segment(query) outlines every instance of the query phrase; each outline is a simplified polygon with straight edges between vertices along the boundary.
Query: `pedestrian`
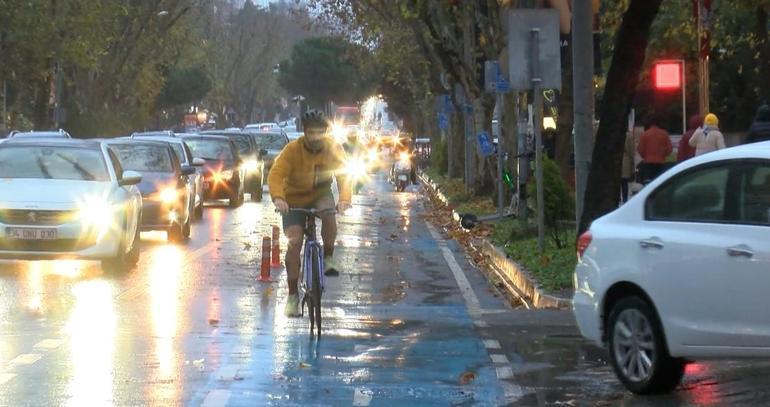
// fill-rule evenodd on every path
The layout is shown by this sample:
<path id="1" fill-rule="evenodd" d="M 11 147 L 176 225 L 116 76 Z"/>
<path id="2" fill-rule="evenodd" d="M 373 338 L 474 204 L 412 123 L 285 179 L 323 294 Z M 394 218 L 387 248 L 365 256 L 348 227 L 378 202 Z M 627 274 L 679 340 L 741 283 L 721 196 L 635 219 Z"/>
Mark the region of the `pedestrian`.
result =
<path id="1" fill-rule="evenodd" d="M 646 184 L 653 180 L 663 172 L 668 155 L 672 153 L 672 146 L 668 132 L 658 126 L 658 119 L 654 116 L 650 116 L 647 121 L 646 131 L 641 135 L 637 149 L 642 159 L 640 170 L 641 174 L 642 183 Z"/>
<path id="2" fill-rule="evenodd" d="M 688 130 L 681 138 L 678 146 L 677 157 L 677 162 L 682 162 L 695 156 L 695 148 L 689 144 L 689 141 L 696 130 L 701 127 L 704 118 L 699 114 L 691 115 L 688 125 Z"/>
<path id="3" fill-rule="evenodd" d="M 724 135 L 719 131 L 718 124 L 718 119 L 716 115 L 712 113 L 710 113 L 705 116 L 703 126 L 695 131 L 689 142 L 690 146 L 695 147 L 695 156 L 699 156 L 707 153 L 725 148 Z"/>
<path id="4" fill-rule="evenodd" d="M 629 184 L 634 179 L 635 167 L 635 161 L 636 149 L 634 136 L 633 132 L 629 130 L 626 134 L 624 145 L 622 164 L 621 191 L 621 199 L 622 203 L 628 202 L 629 192 Z"/>
<path id="5" fill-rule="evenodd" d="M 770 140 L 770 106 L 763 104 L 757 110 L 754 121 L 750 127 L 745 138 L 744 143 L 751 143 Z"/>

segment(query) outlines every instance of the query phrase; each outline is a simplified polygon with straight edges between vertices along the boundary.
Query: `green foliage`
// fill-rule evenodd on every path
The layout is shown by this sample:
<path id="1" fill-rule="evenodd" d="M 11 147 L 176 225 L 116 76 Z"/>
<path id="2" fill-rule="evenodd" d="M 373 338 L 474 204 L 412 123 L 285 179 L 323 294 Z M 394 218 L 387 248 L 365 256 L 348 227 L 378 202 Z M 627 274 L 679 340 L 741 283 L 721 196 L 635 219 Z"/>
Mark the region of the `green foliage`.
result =
<path id="1" fill-rule="evenodd" d="M 373 86 L 368 73 L 364 69 L 360 59 L 368 57 L 367 53 L 358 47 L 339 38 L 327 37 L 317 37 L 304 40 L 295 45 L 291 54 L 291 58 L 282 62 L 278 80 L 281 86 L 289 92 L 293 94 L 305 96 L 310 105 L 323 106 L 329 101 L 333 101 L 338 104 L 347 104 L 354 103 L 362 99 L 373 91 Z"/>
<path id="2" fill-rule="evenodd" d="M 164 85 L 157 99 L 157 107 L 160 109 L 165 109 L 182 105 L 187 105 L 202 99 L 207 95 L 211 88 L 211 81 L 203 69 L 199 67 L 194 68 L 180 69 L 172 69 L 168 76 Z"/>
<path id="3" fill-rule="evenodd" d="M 504 247 L 505 252 L 515 261 L 523 266 L 541 285 L 545 290 L 553 292 L 571 288 L 573 284 L 572 279 L 577 259 L 576 258 L 574 232 L 570 231 L 563 231 L 558 239 L 566 244 L 559 246 L 555 244 L 555 239 L 547 241 L 542 255 L 538 251 L 536 238 L 531 238 L 513 241 Z"/>
<path id="4" fill-rule="evenodd" d="M 559 169 L 555 162 L 544 156 L 543 158 L 544 216 L 545 226 L 550 236 L 557 248 L 561 248 L 565 245 L 562 237 L 565 223 L 568 224 L 574 220 L 575 201 L 569 188 L 561 177 Z M 533 176 L 527 186 L 529 193 L 529 200 L 528 205 L 532 208 L 537 208 L 536 193 L 536 181 Z"/>

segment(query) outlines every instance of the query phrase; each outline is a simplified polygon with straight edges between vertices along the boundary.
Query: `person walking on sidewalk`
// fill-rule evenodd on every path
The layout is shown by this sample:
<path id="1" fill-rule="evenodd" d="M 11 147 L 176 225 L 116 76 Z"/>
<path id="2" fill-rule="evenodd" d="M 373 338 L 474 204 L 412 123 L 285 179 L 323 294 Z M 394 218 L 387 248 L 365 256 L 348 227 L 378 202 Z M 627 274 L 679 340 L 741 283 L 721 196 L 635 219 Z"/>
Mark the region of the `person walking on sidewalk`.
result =
<path id="1" fill-rule="evenodd" d="M 668 132 L 658 127 L 658 122 L 657 117 L 651 116 L 647 122 L 647 129 L 641 136 L 637 149 L 642 159 L 640 170 L 643 184 L 649 183 L 662 173 L 665 167 L 665 163 L 668 156 L 672 151 L 672 146 Z"/>
<path id="2" fill-rule="evenodd" d="M 622 162 L 621 193 L 621 202 L 624 203 L 628 201 L 629 193 L 629 184 L 634 179 L 635 169 L 635 158 L 636 152 L 635 139 L 633 131 L 627 131 L 624 146 Z"/>
<path id="3" fill-rule="evenodd" d="M 688 124 L 689 126 L 687 131 L 681 138 L 678 146 L 677 157 L 677 162 L 682 162 L 695 156 L 695 148 L 689 145 L 689 141 L 696 130 L 700 128 L 703 122 L 703 118 L 699 113 L 691 116 Z"/>
<path id="4" fill-rule="evenodd" d="M 763 104 L 758 109 L 754 121 L 750 127 L 745 137 L 744 144 L 770 140 L 770 106 Z"/>
<path id="5" fill-rule="evenodd" d="M 288 243 L 285 262 L 286 266 L 289 296 L 286 304 L 285 315 L 291 317 L 299 316 L 298 278 L 301 264 L 300 255 L 303 242 L 306 213 L 292 212 L 290 208 L 316 209 L 322 211 L 335 209 L 335 203 L 332 191 L 332 179 L 336 177 L 339 190 L 339 202 L 336 207 L 342 213 L 351 207 L 351 187 L 342 173 L 344 167 L 345 153 L 329 134 L 329 124 L 322 111 L 311 110 L 303 114 L 302 118 L 305 135 L 289 143 L 276 158 L 268 177 L 269 191 L 276 209 L 282 214 L 284 232 L 288 239 Z M 321 214 L 325 275 L 330 276 L 339 276 L 339 269 L 333 260 L 334 246 L 337 233 L 337 225 L 334 211 Z"/>
<path id="6" fill-rule="evenodd" d="M 704 126 L 695 131 L 688 144 L 696 149 L 695 154 L 697 156 L 725 148 L 724 135 L 719 131 L 718 124 L 718 119 L 716 115 L 711 112 L 704 117 Z"/>

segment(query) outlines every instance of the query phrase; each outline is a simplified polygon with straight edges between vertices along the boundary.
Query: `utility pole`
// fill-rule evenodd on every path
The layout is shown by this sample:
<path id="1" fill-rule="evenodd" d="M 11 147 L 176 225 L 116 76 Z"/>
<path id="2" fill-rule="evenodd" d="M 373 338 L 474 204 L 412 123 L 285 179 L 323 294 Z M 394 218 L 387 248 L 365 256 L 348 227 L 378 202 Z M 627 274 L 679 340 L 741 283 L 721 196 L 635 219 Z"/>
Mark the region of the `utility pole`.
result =
<path id="1" fill-rule="evenodd" d="M 593 128 L 594 106 L 593 81 L 594 63 L 593 59 L 592 16 L 593 12 L 591 2 L 587 1 L 575 1 L 573 5 L 572 43 L 573 63 L 574 117 L 574 139 L 576 194 L 576 223 L 580 225 L 588 176 L 593 148 Z"/>

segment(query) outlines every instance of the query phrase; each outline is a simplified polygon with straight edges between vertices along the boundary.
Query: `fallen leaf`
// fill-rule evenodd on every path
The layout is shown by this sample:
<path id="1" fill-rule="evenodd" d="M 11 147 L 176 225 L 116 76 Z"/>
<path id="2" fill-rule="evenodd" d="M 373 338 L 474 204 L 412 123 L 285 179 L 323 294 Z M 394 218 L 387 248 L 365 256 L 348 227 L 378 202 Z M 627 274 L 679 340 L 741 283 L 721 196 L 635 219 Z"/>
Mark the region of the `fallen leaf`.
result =
<path id="1" fill-rule="evenodd" d="M 210 319 L 208 320 L 209 324 L 213 326 L 218 324 L 219 322 L 219 320 L 217 319 Z"/>
<path id="2" fill-rule="evenodd" d="M 398 239 L 398 235 L 394 234 L 391 234 L 388 239 L 388 240 L 393 241 L 397 240 Z"/>
<path id="3" fill-rule="evenodd" d="M 299 365 L 300 368 L 308 368 L 312 367 L 311 365 L 304 362 L 300 362 Z"/>
<path id="4" fill-rule="evenodd" d="M 244 250 L 249 250 L 253 247 L 252 246 L 250 243 L 246 242 L 242 243 L 244 244 Z"/>
<path id="5" fill-rule="evenodd" d="M 476 379 L 476 374 L 473 372 L 465 372 L 460 375 L 459 381 L 460 385 L 466 385 L 470 383 Z"/>

